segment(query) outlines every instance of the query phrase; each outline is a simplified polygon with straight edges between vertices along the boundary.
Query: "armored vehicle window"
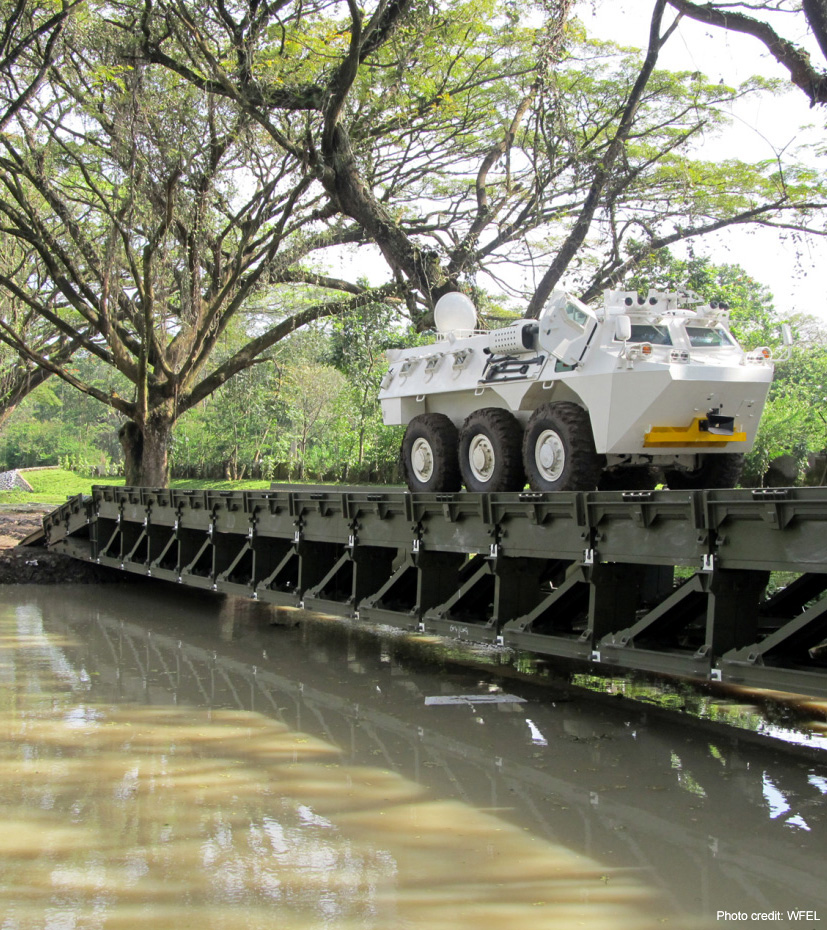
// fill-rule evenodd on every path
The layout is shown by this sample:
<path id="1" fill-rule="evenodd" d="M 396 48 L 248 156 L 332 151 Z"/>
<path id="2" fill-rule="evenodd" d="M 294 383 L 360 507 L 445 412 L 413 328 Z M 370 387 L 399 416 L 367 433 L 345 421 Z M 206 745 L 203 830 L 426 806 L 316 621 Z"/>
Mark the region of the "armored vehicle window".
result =
<path id="1" fill-rule="evenodd" d="M 730 346 L 735 344 L 733 339 L 726 330 L 718 328 L 698 327 L 693 327 L 687 326 L 686 329 L 691 347 L 711 347 Z"/>
<path id="2" fill-rule="evenodd" d="M 631 327 L 631 336 L 629 340 L 630 343 L 649 343 L 653 345 L 673 345 L 669 329 L 665 326 L 654 324 L 641 324 L 633 323 Z"/>
<path id="3" fill-rule="evenodd" d="M 584 312 L 572 302 L 568 301 L 565 305 L 564 310 L 565 315 L 575 324 L 582 328 L 585 327 L 588 320 L 588 315 Z"/>

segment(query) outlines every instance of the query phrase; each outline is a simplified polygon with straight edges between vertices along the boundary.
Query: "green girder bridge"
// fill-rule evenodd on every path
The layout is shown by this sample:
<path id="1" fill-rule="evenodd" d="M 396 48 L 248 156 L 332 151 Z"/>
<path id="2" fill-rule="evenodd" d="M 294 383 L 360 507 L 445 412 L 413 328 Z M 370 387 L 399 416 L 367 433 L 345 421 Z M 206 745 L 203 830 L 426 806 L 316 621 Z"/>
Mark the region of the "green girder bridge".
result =
<path id="1" fill-rule="evenodd" d="M 43 519 L 47 545 L 71 557 L 189 586 L 475 642 L 498 644 L 537 654 L 614 667 L 827 697 L 827 488 L 689 491 L 530 493 L 414 493 L 393 489 L 279 486 L 267 491 L 178 490 L 99 486 L 89 497 L 76 496 Z"/>

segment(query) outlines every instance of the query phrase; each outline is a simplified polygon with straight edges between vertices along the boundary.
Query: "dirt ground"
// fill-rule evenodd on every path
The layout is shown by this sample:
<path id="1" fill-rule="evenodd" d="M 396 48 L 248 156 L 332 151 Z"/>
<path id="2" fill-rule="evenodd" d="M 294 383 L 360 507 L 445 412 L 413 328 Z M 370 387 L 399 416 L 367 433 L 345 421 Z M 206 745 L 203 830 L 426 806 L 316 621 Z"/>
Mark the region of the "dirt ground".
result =
<path id="1" fill-rule="evenodd" d="M 0 510 L 0 549 L 6 549 L 16 546 L 18 542 L 37 530 L 41 528 L 43 515 L 55 509 L 52 505 L 25 505 L 25 507 L 15 508 L 10 505 L 1 505 Z"/>

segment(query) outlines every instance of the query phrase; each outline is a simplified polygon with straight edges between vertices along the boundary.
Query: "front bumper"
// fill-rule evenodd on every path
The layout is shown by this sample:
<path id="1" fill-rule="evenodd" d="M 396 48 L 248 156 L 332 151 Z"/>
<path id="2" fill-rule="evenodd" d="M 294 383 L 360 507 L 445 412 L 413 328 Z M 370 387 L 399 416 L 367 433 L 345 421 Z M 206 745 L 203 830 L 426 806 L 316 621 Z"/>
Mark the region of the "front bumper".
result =
<path id="1" fill-rule="evenodd" d="M 689 446 L 700 448 L 715 448 L 727 445 L 731 443 L 745 443 L 748 439 L 747 433 L 741 430 L 722 433 L 710 431 L 707 425 L 709 421 L 707 417 L 695 417 L 688 427 L 660 426 L 654 426 L 644 434 L 644 448 L 672 448 Z"/>

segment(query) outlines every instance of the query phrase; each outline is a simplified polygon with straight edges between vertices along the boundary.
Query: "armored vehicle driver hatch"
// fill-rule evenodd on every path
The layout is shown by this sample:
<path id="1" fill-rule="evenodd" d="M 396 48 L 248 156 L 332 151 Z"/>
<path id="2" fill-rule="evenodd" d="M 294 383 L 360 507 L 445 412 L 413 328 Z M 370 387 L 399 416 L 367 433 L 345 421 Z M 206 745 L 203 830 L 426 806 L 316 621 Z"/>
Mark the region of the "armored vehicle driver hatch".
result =
<path id="1" fill-rule="evenodd" d="M 672 489 L 730 487 L 738 481 L 744 454 L 752 448 L 773 374 L 772 351 L 765 347 L 746 353 L 730 333 L 726 308 L 674 293 L 651 291 L 644 298 L 633 292 L 606 291 L 601 309 L 588 306 L 564 291 L 555 291 L 538 321 L 521 319 L 499 330 L 475 331 L 476 312 L 470 300 L 460 293 L 447 294 L 438 302 L 435 313 L 438 336 L 435 344 L 389 352 L 390 365 L 379 394 L 385 424 L 408 424 L 402 446 L 402 465 L 411 491 L 456 491 L 463 484 L 472 491 L 510 491 L 529 487 L 536 491 L 650 488 L 662 480 Z"/>

